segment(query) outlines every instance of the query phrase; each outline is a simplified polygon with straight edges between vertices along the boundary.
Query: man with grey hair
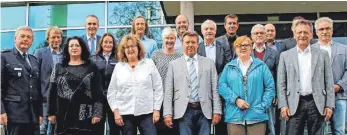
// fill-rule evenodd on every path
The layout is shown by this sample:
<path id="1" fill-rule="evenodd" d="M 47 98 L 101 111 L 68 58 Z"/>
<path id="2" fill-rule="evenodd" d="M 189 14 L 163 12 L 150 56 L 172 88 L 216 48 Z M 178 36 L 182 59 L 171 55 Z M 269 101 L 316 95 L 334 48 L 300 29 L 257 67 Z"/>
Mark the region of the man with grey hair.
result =
<path id="1" fill-rule="evenodd" d="M 99 21 L 97 16 L 95 15 L 89 15 L 86 17 L 85 24 L 86 34 L 82 35 L 81 37 L 83 40 L 88 46 L 88 48 L 92 56 L 94 54 L 100 42 L 101 36 L 97 35 L 97 31 L 99 27 Z"/>
<path id="2" fill-rule="evenodd" d="M 39 126 L 42 122 L 42 97 L 40 85 L 40 78 L 38 60 L 34 56 L 29 54 L 28 51 L 32 44 L 33 38 L 33 32 L 31 28 L 26 26 L 22 26 L 16 29 L 14 40 L 15 47 L 12 49 L 2 51 L 1 56 L 1 109 L 0 124 L 6 126 L 6 131 L 8 135 L 39 135 Z"/>
<path id="3" fill-rule="evenodd" d="M 296 40 L 292 37 L 293 38 L 286 39 L 281 42 L 280 53 L 281 53 L 290 49 L 296 46 Z M 294 34 L 293 26 L 294 27 L 295 22 L 299 21 L 297 20 L 301 20 L 306 19 L 300 16 L 297 16 L 293 18 L 292 25 L 291 29 Z M 311 39 L 310 41 L 310 45 L 311 45 L 317 42 L 317 40 L 315 39 Z M 313 30 L 313 29 L 314 28 L 310 29 Z"/>
<path id="4" fill-rule="evenodd" d="M 253 47 L 252 55 L 261 60 L 265 63 L 270 70 L 272 74 L 275 81 L 276 83 L 276 75 L 277 67 L 279 60 L 279 53 L 274 49 L 266 45 L 266 31 L 265 26 L 264 26 L 260 24 L 257 24 L 252 27 L 251 32 L 251 37 L 253 41 L 254 42 Z M 276 114 L 277 111 L 276 106 L 277 105 L 276 101 L 276 96 L 273 100 L 272 106 L 268 109 L 269 118 L 267 126 L 268 126 L 266 133 L 270 135 L 276 135 L 275 128 L 275 124 L 279 124 L 280 123 L 276 123 L 277 119 Z"/>
<path id="5" fill-rule="evenodd" d="M 212 59 L 215 63 L 216 68 L 218 76 L 222 71 L 223 71 L 224 67 L 227 63 L 231 61 L 232 55 L 230 49 L 228 45 L 224 44 L 217 40 L 216 39 L 215 34 L 216 36 L 217 27 L 215 22 L 211 20 L 206 20 L 201 26 L 201 31 L 205 40 L 201 43 L 199 43 L 198 54 L 205 57 Z M 216 129 L 216 134 L 218 135 L 222 133 L 225 134 L 227 133 L 227 126 L 225 122 L 224 121 L 224 116 L 222 120 L 222 121 L 215 125 Z M 224 103 L 224 101 L 222 101 L 222 106 Z"/>
<path id="6" fill-rule="evenodd" d="M 335 97 L 333 85 L 333 76 L 328 52 L 313 46 L 310 46 L 310 41 L 313 36 L 312 29 L 313 27 L 309 20 L 298 20 L 293 26 L 294 38 L 297 42 L 296 47 L 282 53 L 281 52 L 277 75 L 278 107 L 281 111 L 281 116 L 287 120 L 286 127 L 286 135 L 303 135 L 305 125 L 307 125 L 308 133 L 312 135 L 323 135 L 323 129 L 322 127 L 325 121 L 329 120 L 332 114 L 332 111 L 335 106 Z"/>
<path id="7" fill-rule="evenodd" d="M 199 44 L 198 54 L 205 57 L 212 59 L 216 64 L 217 74 L 219 74 L 223 71 L 224 67 L 227 63 L 231 61 L 231 53 L 230 48 L 218 41 L 217 41 L 215 36 L 216 34 L 217 27 L 215 22 L 211 20 L 206 20 L 201 26 L 201 31 L 202 33 L 204 38 L 203 42 Z"/>
<path id="8" fill-rule="evenodd" d="M 335 98 L 335 110 L 332 117 L 331 122 L 332 131 L 334 135 L 345 135 L 344 131 L 345 131 L 345 121 L 347 110 L 347 48 L 345 45 L 332 41 L 333 31 L 333 20 L 327 17 L 323 17 L 316 20 L 315 24 L 316 34 L 318 37 L 319 42 L 313 45 L 313 46 L 321 49 L 327 51 L 332 62 L 331 66 L 333 74 L 334 84 L 334 89 L 336 97 Z"/>
<path id="9" fill-rule="evenodd" d="M 62 43 L 62 30 L 60 29 L 56 26 L 51 26 L 47 28 L 46 33 L 46 40 L 49 45 L 48 47 L 42 48 L 35 50 L 34 54 L 37 59 L 38 59 L 39 63 L 39 67 L 41 78 L 40 83 L 43 99 L 43 117 L 44 115 L 43 123 L 40 127 L 40 133 L 41 135 L 52 134 L 54 130 L 51 129 L 54 127 L 48 120 L 48 117 L 46 117 L 47 103 L 47 92 L 49 81 L 49 79 L 48 79 L 51 75 L 52 70 L 55 65 L 61 61 L 62 53 L 63 52 L 60 46 Z"/>

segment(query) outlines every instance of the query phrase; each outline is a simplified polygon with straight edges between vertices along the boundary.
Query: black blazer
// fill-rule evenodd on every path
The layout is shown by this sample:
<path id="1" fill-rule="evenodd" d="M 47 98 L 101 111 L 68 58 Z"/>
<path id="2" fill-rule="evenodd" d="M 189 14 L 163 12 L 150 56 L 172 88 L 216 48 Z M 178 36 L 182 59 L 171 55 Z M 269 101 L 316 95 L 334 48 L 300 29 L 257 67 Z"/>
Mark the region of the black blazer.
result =
<path id="1" fill-rule="evenodd" d="M 42 116 L 42 96 L 41 92 L 40 85 L 39 67 L 37 59 L 32 55 L 28 54 L 29 59 L 31 67 L 27 64 L 26 60 L 22 57 L 19 51 L 15 47 L 11 50 L 2 51 L 1 56 L 1 114 L 7 113 L 8 121 L 10 123 L 39 123 L 39 116 Z"/>
<path id="2" fill-rule="evenodd" d="M 232 55 L 229 46 L 225 45 L 224 45 L 220 42 L 216 40 L 216 59 L 215 64 L 218 76 L 222 71 L 223 71 L 224 67 L 227 63 L 231 61 L 232 57 Z M 198 53 L 200 55 L 206 57 L 206 54 L 204 42 L 203 42 L 199 44 Z"/>

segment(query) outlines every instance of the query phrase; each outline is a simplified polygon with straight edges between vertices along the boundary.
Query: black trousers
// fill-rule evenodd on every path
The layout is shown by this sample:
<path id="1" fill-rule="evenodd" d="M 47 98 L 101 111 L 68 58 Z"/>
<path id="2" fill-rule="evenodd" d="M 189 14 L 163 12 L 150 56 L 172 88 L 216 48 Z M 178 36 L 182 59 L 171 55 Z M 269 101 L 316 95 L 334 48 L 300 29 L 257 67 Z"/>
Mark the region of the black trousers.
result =
<path id="1" fill-rule="evenodd" d="M 5 128 L 5 135 L 40 135 L 40 128 L 38 123 L 34 124 L 34 123 L 27 124 L 17 123 L 8 123 L 6 127 Z"/>
<path id="2" fill-rule="evenodd" d="M 103 117 L 100 121 L 100 122 L 95 125 L 95 127 L 94 131 L 96 135 L 104 135 L 105 127 L 106 117 L 109 125 L 109 130 L 110 134 L 108 135 L 120 135 L 121 131 L 121 127 L 116 124 L 115 121 L 114 115 L 107 101 L 106 102 L 105 100 L 103 109 L 104 113 L 102 117 Z"/>
<path id="3" fill-rule="evenodd" d="M 222 117 L 220 121 L 215 126 L 215 135 L 227 135 L 228 133 L 227 127 L 227 123 L 225 123 L 224 117 L 226 116 L 224 115 L 220 116 Z M 222 112 L 224 113 L 225 100 L 221 97 L 220 97 L 222 104 Z"/>
<path id="4" fill-rule="evenodd" d="M 157 135 L 179 135 L 179 131 L 178 124 L 176 120 L 173 120 L 173 128 L 169 128 L 165 125 L 164 118 L 161 116 L 160 120 L 155 124 L 157 131 Z"/>
<path id="5" fill-rule="evenodd" d="M 316 106 L 312 95 L 308 95 L 310 96 L 300 96 L 299 103 L 296 113 L 292 116 L 290 116 L 289 121 L 287 121 L 286 131 L 286 135 L 303 135 L 304 131 L 305 125 L 307 125 L 308 135 L 323 135 L 323 130 L 322 126 L 324 123 L 324 116 L 321 115 L 318 110 Z"/>

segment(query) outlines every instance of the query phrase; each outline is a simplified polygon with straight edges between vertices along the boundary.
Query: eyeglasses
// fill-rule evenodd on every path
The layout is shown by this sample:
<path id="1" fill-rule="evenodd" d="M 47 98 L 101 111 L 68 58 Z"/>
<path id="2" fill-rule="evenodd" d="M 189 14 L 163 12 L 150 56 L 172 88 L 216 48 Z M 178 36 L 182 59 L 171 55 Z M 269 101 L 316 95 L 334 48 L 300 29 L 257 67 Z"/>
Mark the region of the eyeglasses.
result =
<path id="1" fill-rule="evenodd" d="M 258 34 L 263 35 L 266 33 L 264 32 L 255 32 L 251 34 L 256 35 L 260 35 Z"/>
<path id="2" fill-rule="evenodd" d="M 137 47 L 136 45 L 132 45 L 130 46 L 126 46 L 123 48 L 127 49 L 131 49 L 129 48 L 133 49 Z"/>
<path id="3" fill-rule="evenodd" d="M 325 31 L 323 30 L 329 31 L 333 28 L 330 27 L 327 27 L 323 28 L 319 28 L 318 31 Z"/>
<path id="4" fill-rule="evenodd" d="M 239 48 L 244 49 L 242 48 L 246 49 L 250 47 L 252 45 L 248 44 L 241 44 L 243 45 L 238 45 L 235 47 Z"/>

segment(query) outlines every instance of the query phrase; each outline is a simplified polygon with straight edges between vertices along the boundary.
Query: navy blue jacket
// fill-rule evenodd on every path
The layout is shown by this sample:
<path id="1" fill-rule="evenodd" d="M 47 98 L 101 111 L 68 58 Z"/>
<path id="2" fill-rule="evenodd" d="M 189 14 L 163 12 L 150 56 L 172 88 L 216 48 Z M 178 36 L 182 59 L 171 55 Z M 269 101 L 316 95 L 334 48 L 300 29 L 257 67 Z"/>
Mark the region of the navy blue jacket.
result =
<path id="1" fill-rule="evenodd" d="M 50 47 L 44 47 L 46 48 L 41 48 L 37 50 L 35 50 L 34 55 L 38 60 L 39 64 L 38 69 L 39 67 L 40 75 L 40 84 L 41 90 L 44 100 L 48 99 L 47 98 L 47 93 L 50 77 L 54 66 L 52 54 L 51 49 Z"/>
<path id="2" fill-rule="evenodd" d="M 92 56 L 91 59 L 97 66 L 100 72 L 101 77 L 102 81 L 101 80 L 102 84 L 105 97 L 106 96 L 108 87 L 110 82 L 113 71 L 115 66 L 117 62 L 117 61 L 114 54 L 110 54 L 112 55 L 109 57 L 108 63 L 105 58 L 102 54 L 97 54 Z"/>
<path id="3" fill-rule="evenodd" d="M 100 43 L 101 37 L 102 36 L 96 35 L 96 42 L 97 44 L 95 46 L 95 53 Z M 88 40 L 86 35 L 82 35 L 81 37 L 87 46 L 89 50 L 90 49 L 88 44 Z M 93 55 L 95 54 L 90 54 Z"/>
<path id="4" fill-rule="evenodd" d="M 30 62 L 31 68 L 28 65 L 26 61 L 21 55 L 19 51 L 15 47 L 11 50 L 2 51 L 1 56 L 1 114 L 7 113 L 8 121 L 10 123 L 39 123 L 39 116 L 42 116 L 42 96 L 40 88 L 40 79 L 37 59 L 32 55 L 29 54 L 28 57 Z"/>

